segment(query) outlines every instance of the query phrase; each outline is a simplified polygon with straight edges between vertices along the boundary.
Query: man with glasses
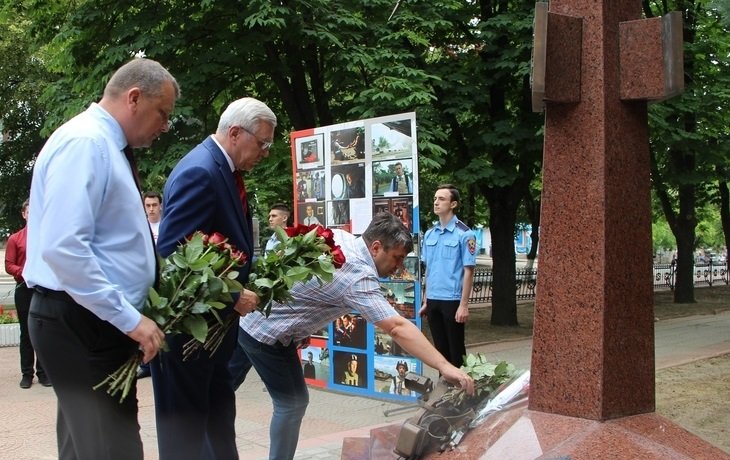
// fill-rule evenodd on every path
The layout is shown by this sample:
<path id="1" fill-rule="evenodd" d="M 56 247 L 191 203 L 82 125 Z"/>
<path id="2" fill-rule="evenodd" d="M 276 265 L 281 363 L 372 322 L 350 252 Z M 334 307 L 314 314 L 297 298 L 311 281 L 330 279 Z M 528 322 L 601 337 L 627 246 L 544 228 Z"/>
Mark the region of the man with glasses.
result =
<path id="1" fill-rule="evenodd" d="M 168 130 L 168 121 L 180 93 L 178 84 L 172 75 L 157 62 L 139 57 L 123 65 L 109 79 L 101 99 L 57 129 L 50 137 L 39 154 L 33 170 L 27 237 L 27 259 L 22 273 L 27 285 L 35 290 L 31 299 L 29 329 L 32 343 L 57 396 L 57 438 L 59 459 L 143 459 L 143 449 L 139 429 L 136 384 L 122 403 L 102 390 L 92 389 L 140 349 L 146 363 L 156 355 L 165 337 L 153 320 L 139 313 L 155 280 L 155 255 L 153 242 L 142 204 L 136 168 L 131 149 L 149 147 L 157 137 Z"/>
<path id="2" fill-rule="evenodd" d="M 164 187 L 163 214 L 158 240 L 158 249 L 161 256 L 168 257 L 186 237 L 197 231 L 209 234 L 217 232 L 228 238 L 228 242 L 249 256 L 247 264 L 239 269 L 238 281 L 245 285 L 248 279 L 254 247 L 252 221 L 241 171 L 251 171 L 259 161 L 268 156 L 277 122 L 276 116 L 264 103 L 252 98 L 242 98 L 231 103 L 221 116 L 216 132 L 190 151 L 174 168 Z M 236 344 L 237 330 L 232 327 L 213 356 L 203 351 L 196 357 L 183 361 L 182 347 L 192 336 L 181 334 L 166 337 L 171 351 L 162 354 L 151 365 L 155 402 L 159 455 L 160 460 L 199 459 L 237 459 L 234 424 L 236 411 L 234 390 L 228 364 Z M 259 299 L 253 292 L 247 290 L 234 297 L 234 303 L 218 313 L 224 318 L 234 311 L 244 316 L 256 308 Z"/>

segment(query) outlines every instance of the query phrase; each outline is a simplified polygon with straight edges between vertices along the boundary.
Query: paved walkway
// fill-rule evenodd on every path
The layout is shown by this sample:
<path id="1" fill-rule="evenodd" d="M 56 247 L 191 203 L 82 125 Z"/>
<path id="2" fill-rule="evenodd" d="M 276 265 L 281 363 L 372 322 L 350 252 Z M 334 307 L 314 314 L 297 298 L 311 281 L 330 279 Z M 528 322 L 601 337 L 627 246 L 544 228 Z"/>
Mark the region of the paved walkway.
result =
<path id="1" fill-rule="evenodd" d="M 57 458 L 55 440 L 55 396 L 52 389 L 35 384 L 30 390 L 19 389 L 18 353 L 16 346 L 0 349 L 0 425 L 3 431 L 0 441 L 0 460 L 48 460 Z M 401 411 L 385 416 L 386 411 L 405 407 L 394 403 L 312 389 L 310 406 L 305 417 L 296 459 L 340 460 L 342 439 L 351 436 L 367 436 L 372 427 L 395 423 L 413 415 L 413 411 Z M 714 356 L 730 353 L 730 311 L 712 316 L 697 316 L 656 322 L 656 368 L 660 369 Z M 239 451 L 243 460 L 267 459 L 269 441 L 268 424 L 271 413 L 271 401 L 257 375 L 252 371 L 247 380 L 237 393 L 238 418 L 236 423 Z M 483 352 L 491 361 L 506 360 L 521 368 L 530 367 L 531 339 L 469 347 L 469 352 Z M 150 378 L 139 381 L 139 416 L 146 459 L 157 460 L 153 404 Z M 435 377 L 434 372 L 428 368 L 427 375 Z"/>

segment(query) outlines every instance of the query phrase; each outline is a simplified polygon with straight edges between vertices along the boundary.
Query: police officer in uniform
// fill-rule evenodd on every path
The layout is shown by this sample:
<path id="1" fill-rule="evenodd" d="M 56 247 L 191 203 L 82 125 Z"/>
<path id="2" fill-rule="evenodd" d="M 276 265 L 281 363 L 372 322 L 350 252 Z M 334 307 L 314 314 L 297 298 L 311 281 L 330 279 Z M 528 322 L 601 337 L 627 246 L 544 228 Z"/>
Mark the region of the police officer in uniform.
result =
<path id="1" fill-rule="evenodd" d="M 464 330 L 469 316 L 468 305 L 469 296 L 472 289 L 473 277 L 477 251 L 475 233 L 456 217 L 455 210 L 461 201 L 458 189 L 450 184 L 443 184 L 438 187 L 434 195 L 434 213 L 439 219 L 439 223 L 427 231 L 423 239 L 421 258 L 426 267 L 424 299 L 419 314 L 427 317 L 435 347 L 442 354 L 456 367 L 463 365 L 463 358 L 466 353 Z"/>

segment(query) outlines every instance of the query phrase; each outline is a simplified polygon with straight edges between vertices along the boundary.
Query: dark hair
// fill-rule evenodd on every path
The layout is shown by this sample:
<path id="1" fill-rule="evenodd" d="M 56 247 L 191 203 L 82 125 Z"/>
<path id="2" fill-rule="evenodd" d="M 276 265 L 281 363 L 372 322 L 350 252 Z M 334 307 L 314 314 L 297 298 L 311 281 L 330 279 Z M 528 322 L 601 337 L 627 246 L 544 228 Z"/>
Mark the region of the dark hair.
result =
<path id="1" fill-rule="evenodd" d="M 143 200 L 149 198 L 157 198 L 161 204 L 162 202 L 162 197 L 160 193 L 156 192 L 145 192 L 143 195 Z"/>
<path id="2" fill-rule="evenodd" d="M 374 217 L 362 235 L 362 239 L 369 245 L 376 240 L 381 242 L 385 250 L 389 250 L 394 247 L 404 247 L 407 252 L 411 252 L 413 248 L 413 240 L 410 232 L 403 224 L 399 218 L 387 212 L 379 212 Z"/>
<path id="3" fill-rule="evenodd" d="M 460 194 L 458 190 L 454 185 L 447 183 L 446 184 L 442 184 L 438 186 L 436 190 L 446 189 L 449 190 L 450 194 L 450 201 L 455 201 L 459 203 L 461 202 L 460 198 Z"/>
<path id="4" fill-rule="evenodd" d="M 270 208 L 270 210 L 278 210 L 283 211 L 290 214 L 290 210 L 288 206 L 284 203 L 274 203 Z"/>

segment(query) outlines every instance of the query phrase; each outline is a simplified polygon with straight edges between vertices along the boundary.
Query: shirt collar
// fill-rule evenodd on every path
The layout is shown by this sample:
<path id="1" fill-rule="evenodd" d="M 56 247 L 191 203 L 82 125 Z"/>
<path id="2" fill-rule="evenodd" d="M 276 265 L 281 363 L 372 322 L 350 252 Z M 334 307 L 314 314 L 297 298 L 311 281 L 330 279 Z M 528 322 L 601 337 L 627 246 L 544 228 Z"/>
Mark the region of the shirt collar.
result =
<path id="1" fill-rule="evenodd" d="M 96 102 L 94 102 L 89 106 L 88 111 L 95 112 L 95 116 L 103 120 L 108 126 L 110 131 L 110 135 L 113 140 L 115 146 L 121 151 L 128 145 L 128 142 L 121 126 L 117 120 L 112 115 Z"/>
<path id="2" fill-rule="evenodd" d="M 232 172 L 236 171 L 235 170 L 235 167 L 233 161 L 223 146 L 219 143 L 215 137 L 216 136 L 211 136 L 212 139 L 224 154 L 224 156 L 226 159 Z"/>

